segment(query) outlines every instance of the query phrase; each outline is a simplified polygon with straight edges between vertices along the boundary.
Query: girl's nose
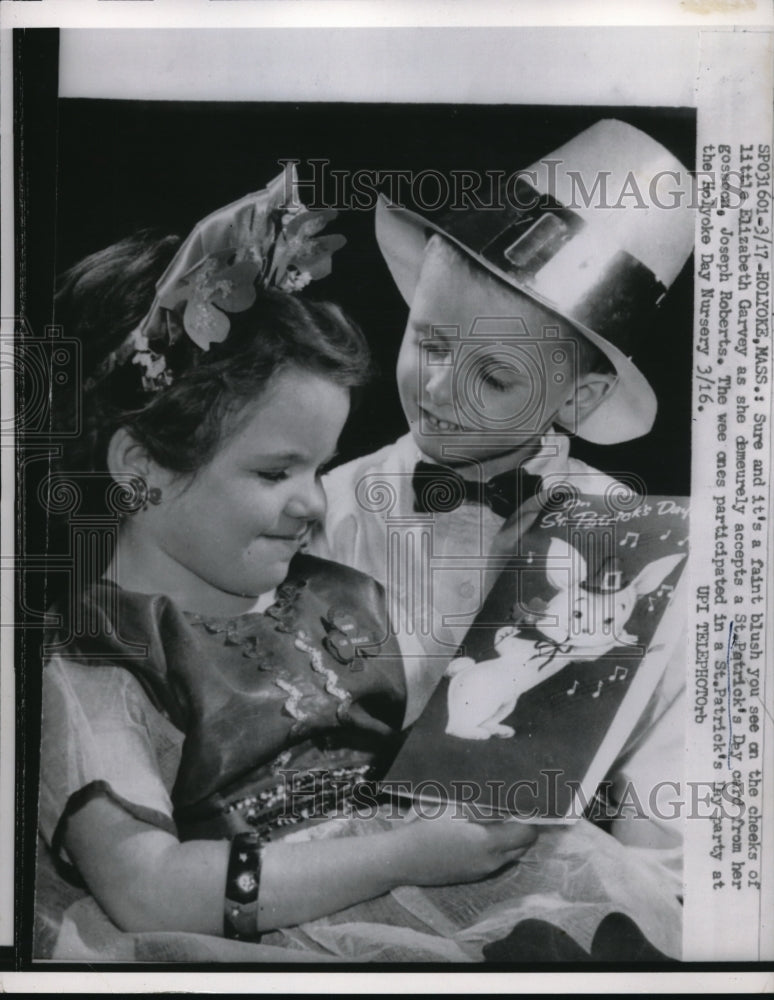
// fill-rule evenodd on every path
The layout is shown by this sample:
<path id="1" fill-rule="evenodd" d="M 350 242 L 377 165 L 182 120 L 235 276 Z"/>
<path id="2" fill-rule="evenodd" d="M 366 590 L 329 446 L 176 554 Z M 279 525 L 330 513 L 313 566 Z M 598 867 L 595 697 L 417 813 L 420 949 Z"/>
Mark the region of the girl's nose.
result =
<path id="1" fill-rule="evenodd" d="M 326 505 L 326 495 L 319 479 L 315 477 L 304 491 L 298 490 L 289 499 L 286 505 L 286 512 L 290 517 L 300 520 L 313 520 L 322 519 L 325 513 Z"/>

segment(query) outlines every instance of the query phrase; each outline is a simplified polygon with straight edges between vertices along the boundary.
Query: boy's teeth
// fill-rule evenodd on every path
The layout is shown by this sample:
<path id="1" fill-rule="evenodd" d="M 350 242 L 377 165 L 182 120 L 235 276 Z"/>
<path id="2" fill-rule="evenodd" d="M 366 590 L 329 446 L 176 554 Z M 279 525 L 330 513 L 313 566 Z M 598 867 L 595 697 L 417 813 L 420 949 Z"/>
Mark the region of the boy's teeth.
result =
<path id="1" fill-rule="evenodd" d="M 460 428 L 456 424 L 440 419 L 428 414 L 428 418 L 431 425 L 443 431 L 453 430 L 457 430 Z"/>

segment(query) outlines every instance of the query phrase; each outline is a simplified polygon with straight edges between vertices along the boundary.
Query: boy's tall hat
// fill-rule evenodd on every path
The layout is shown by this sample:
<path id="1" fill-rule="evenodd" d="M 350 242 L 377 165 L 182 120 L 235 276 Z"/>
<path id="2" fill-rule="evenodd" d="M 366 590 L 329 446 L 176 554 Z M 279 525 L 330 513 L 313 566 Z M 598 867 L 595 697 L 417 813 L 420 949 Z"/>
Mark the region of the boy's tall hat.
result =
<path id="1" fill-rule="evenodd" d="M 419 278 L 427 239 L 435 231 L 455 244 L 482 267 L 568 321 L 608 357 L 618 377 L 599 405 L 574 428 L 578 435 L 596 443 L 616 443 L 641 436 L 650 430 L 658 407 L 655 394 L 630 357 L 637 344 L 646 335 L 656 307 L 681 270 L 694 246 L 694 180 L 685 166 L 656 141 L 638 129 L 617 120 L 601 120 L 516 176 L 496 207 L 451 211 L 436 218 L 425 217 L 380 198 L 376 210 L 376 238 L 403 298 L 411 304 Z"/>

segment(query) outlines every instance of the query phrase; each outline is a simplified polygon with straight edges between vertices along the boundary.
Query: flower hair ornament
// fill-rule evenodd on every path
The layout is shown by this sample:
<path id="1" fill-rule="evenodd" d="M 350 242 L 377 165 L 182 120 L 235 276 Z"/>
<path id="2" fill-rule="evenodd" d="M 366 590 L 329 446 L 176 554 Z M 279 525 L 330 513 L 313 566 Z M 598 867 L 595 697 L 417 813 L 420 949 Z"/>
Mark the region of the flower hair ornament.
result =
<path id="1" fill-rule="evenodd" d="M 347 243 L 343 235 L 318 235 L 337 214 L 333 209 L 311 211 L 296 198 L 297 178 L 294 164 L 290 163 L 265 189 L 248 195 L 212 213 L 196 225 L 158 281 L 153 306 L 141 322 L 103 362 L 90 382 L 94 384 L 128 361 L 141 366 L 143 389 L 150 393 L 164 388 L 174 381 L 165 356 L 153 347 L 172 346 L 185 335 L 203 351 L 227 338 L 230 328 L 229 314 L 248 310 L 256 300 L 256 287 L 272 287 L 292 293 L 331 273 L 331 255 Z"/>

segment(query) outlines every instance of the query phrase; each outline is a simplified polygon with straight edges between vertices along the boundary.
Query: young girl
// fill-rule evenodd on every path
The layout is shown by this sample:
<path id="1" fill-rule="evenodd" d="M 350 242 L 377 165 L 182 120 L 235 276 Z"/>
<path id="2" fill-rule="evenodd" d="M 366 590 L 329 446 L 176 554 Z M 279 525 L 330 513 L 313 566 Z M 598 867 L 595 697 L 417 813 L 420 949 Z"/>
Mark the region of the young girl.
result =
<path id="1" fill-rule="evenodd" d="M 253 940 L 265 929 L 295 925 L 405 884 L 463 881 L 486 874 L 517 856 L 533 834 L 521 825 L 418 820 L 367 837 L 285 844 L 267 833 L 343 800 L 352 784 L 389 754 L 403 717 L 404 685 L 399 649 L 388 635 L 379 587 L 361 573 L 298 554 L 311 525 L 325 513 L 320 471 L 332 457 L 350 408 L 351 391 L 365 381 L 369 360 L 362 336 L 334 306 L 302 300 L 289 290 L 324 270 L 332 239 L 313 237 L 322 220 L 284 202 L 278 182 L 203 221 L 167 267 L 149 314 L 150 295 L 173 244 L 135 237 L 83 261 L 67 275 L 58 299 L 58 319 L 82 339 L 91 375 L 84 394 L 85 435 L 70 464 L 75 482 L 103 469 L 124 491 L 116 549 L 103 574 L 75 596 L 45 669 L 40 812 L 41 833 L 61 874 L 82 884 L 119 929 L 131 932 L 181 931 Z M 40 942 L 52 928 L 40 885 Z M 331 777 L 326 787 L 309 773 L 324 767 Z"/>
<path id="2" fill-rule="evenodd" d="M 611 909 L 632 913 L 662 948 L 679 923 L 662 888 L 650 886 L 646 867 L 637 886 L 624 850 L 587 823 L 541 838 L 520 865 L 514 865 L 536 834 L 516 821 L 474 823 L 451 813 L 405 820 L 391 813 L 308 823 L 324 814 L 340 816 L 364 775 L 378 775 L 394 751 L 404 712 L 405 685 L 399 649 L 386 623 L 381 591 L 370 577 L 301 552 L 308 529 L 325 511 L 319 474 L 333 454 L 355 390 L 367 375 L 367 354 L 361 336 L 336 307 L 304 300 L 292 292 L 327 271 L 337 239 L 316 235 L 327 218 L 286 201 L 281 180 L 203 220 L 169 262 L 174 242 L 132 238 L 84 261 L 66 276 L 58 300 L 58 320 L 83 342 L 87 373 L 79 445 L 68 466 L 90 514 L 105 497 L 121 517 L 114 550 L 104 569 L 58 610 L 65 625 L 51 640 L 44 670 L 36 956 L 89 960 L 256 961 L 314 958 L 478 961 L 523 918 L 559 915 L 558 926 L 577 926 L 581 912 L 592 932 Z M 511 941 L 504 957 L 532 957 Z M 616 886 L 637 900 L 633 912 Z M 483 879 L 475 891 L 455 885 Z"/>

